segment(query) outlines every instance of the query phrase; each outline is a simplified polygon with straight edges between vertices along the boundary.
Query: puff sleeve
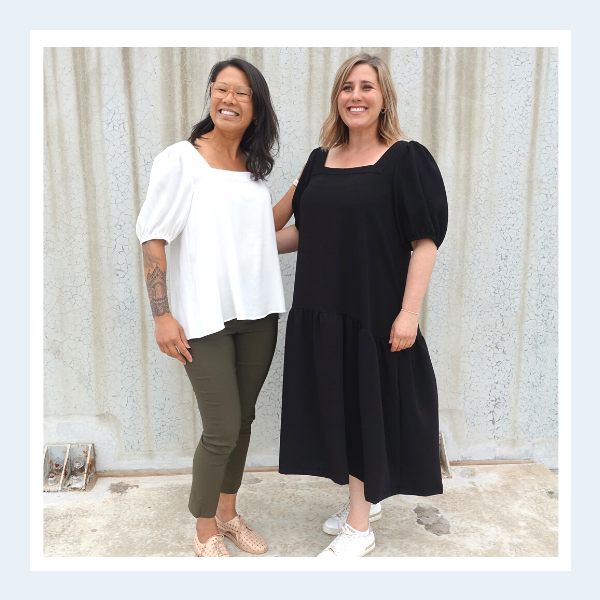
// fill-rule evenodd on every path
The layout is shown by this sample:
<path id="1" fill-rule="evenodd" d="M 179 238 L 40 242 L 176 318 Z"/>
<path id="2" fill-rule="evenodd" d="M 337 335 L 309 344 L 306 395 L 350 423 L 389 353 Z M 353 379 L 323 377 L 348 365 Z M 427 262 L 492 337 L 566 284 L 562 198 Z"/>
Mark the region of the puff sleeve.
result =
<path id="1" fill-rule="evenodd" d="M 301 197 L 310 180 L 312 168 L 316 154 L 320 151 L 320 148 L 316 148 L 311 152 L 300 177 L 292 200 L 292 207 L 296 228 L 300 231 L 300 215 Z"/>
<path id="2" fill-rule="evenodd" d="M 153 239 L 164 239 L 168 244 L 180 234 L 186 223 L 190 210 L 194 186 L 194 177 L 189 160 L 180 142 L 163 150 L 153 161 L 148 189 L 145 200 L 137 220 L 136 233 L 141 243 Z"/>
<path id="3" fill-rule="evenodd" d="M 448 209 L 446 192 L 441 173 L 433 157 L 426 147 L 415 141 L 410 141 L 395 167 L 394 178 L 394 200 L 397 225 L 404 243 L 412 250 L 411 242 L 420 239 L 428 238 L 433 240 L 438 248 L 443 241 L 446 234 L 448 222 Z"/>

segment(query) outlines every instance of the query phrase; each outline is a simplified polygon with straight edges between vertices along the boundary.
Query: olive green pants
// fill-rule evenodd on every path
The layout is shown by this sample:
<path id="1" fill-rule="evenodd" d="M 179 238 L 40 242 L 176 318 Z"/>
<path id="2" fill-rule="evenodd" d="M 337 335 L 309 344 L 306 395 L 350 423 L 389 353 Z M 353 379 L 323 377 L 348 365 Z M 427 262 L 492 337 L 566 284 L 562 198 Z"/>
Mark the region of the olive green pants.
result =
<path id="1" fill-rule="evenodd" d="M 274 313 L 257 320 L 233 320 L 225 322 L 225 329 L 204 337 L 188 340 L 191 347 L 189 351 L 193 360 L 184 365 L 193 387 L 202 421 L 203 431 L 193 459 L 193 477 L 188 507 L 194 517 L 210 518 L 215 516 L 220 493 L 233 494 L 240 488 L 254 418 L 256 401 L 270 368 L 277 340 L 278 314 Z"/>

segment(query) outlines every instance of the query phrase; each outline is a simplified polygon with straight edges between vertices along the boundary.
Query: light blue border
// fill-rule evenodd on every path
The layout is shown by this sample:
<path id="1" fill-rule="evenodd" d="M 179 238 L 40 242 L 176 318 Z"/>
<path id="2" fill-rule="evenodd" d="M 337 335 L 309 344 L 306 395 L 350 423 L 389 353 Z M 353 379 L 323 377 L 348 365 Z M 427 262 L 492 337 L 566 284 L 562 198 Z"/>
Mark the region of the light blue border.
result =
<path id="1" fill-rule="evenodd" d="M 210 29 L 213 21 L 215 29 L 353 29 L 361 28 L 462 29 L 571 29 L 573 42 L 572 225 L 573 238 L 572 285 L 572 387 L 573 573 L 487 573 L 483 572 L 427 573 L 220 573 L 76 573 L 53 576 L 47 572 L 29 573 L 29 520 L 27 491 L 17 486 L 18 470 L 7 470 L 3 488 L 3 587 L 11 598 L 49 597 L 55 593 L 80 593 L 87 598 L 164 598 L 190 594 L 198 597 L 297 598 L 351 598 L 376 597 L 545 598 L 587 597 L 598 585 L 594 576 L 597 570 L 596 520 L 598 479 L 596 464 L 600 395 L 597 382 L 599 345 L 598 307 L 600 302 L 599 270 L 595 264 L 595 232 L 600 219 L 600 201 L 596 179 L 599 170 L 598 83 L 598 31 L 588 2 L 573 1 L 562 4 L 508 0 L 500 3 L 430 1 L 419 4 L 382 0 L 375 3 L 309 0 L 297 3 L 228 1 L 224 2 L 128 2 L 108 0 L 101 3 L 65 2 L 33 2 L 5 9 L 2 60 L 3 143 L 0 147 L 3 169 L 5 284 L 2 296 L 4 325 L 2 397 L 4 401 L 3 455 L 12 465 L 28 446 L 28 357 L 22 348 L 29 348 L 29 231 L 28 172 L 29 142 L 29 29 Z"/>

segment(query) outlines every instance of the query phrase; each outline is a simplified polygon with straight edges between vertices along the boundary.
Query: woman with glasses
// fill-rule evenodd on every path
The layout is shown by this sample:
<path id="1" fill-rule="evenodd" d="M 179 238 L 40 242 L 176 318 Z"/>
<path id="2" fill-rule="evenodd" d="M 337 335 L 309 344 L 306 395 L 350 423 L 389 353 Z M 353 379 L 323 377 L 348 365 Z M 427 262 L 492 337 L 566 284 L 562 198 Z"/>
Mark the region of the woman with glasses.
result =
<path id="1" fill-rule="evenodd" d="M 269 192 L 263 180 L 273 168 L 272 151 L 278 140 L 278 124 L 264 76 L 252 65 L 239 57 L 214 64 L 209 77 L 210 113 L 194 127 L 188 140 L 169 145 L 153 161 L 147 196 L 137 222 L 136 232 L 142 244 L 146 284 L 155 323 L 156 341 L 161 351 L 182 363 L 191 382 L 202 419 L 203 431 L 193 459 L 193 477 L 188 507 L 197 522 L 193 548 L 199 557 L 229 557 L 222 537 L 227 536 L 242 550 L 256 554 L 267 552 L 267 544 L 260 534 L 249 527 L 236 510 L 236 496 L 241 483 L 258 395 L 267 375 L 276 345 L 279 314 L 286 312 Z M 165 245 L 170 244 L 169 275 L 170 304 L 167 295 Z"/>
<path id="2" fill-rule="evenodd" d="M 324 531 L 337 537 L 318 557 L 327 558 L 364 556 L 376 546 L 370 523 L 381 517 L 381 500 L 397 494 L 426 496 L 443 493 L 438 446 L 438 403 L 436 381 L 426 344 L 417 323 L 439 246 L 447 230 L 447 202 L 442 176 L 431 153 L 417 141 L 406 141 L 399 127 L 394 86 L 388 67 L 378 58 L 362 53 L 347 60 L 339 69 L 333 85 L 329 115 L 321 130 L 321 145 L 310 154 L 293 195 L 288 193 L 274 208 L 279 253 L 298 251 L 293 303 L 288 316 L 285 348 L 279 473 L 302 474 L 331 478 L 337 484 L 349 484 L 349 502 L 323 524 Z M 282 229 L 293 212 L 296 224 Z"/>

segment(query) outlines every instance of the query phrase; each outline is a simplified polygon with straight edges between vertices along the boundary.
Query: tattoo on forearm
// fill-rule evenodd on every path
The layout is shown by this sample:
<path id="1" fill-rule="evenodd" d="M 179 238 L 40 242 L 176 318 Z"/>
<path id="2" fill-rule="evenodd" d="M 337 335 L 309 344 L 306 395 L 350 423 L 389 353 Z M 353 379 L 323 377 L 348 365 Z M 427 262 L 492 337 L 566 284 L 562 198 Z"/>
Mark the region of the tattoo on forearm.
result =
<path id="1" fill-rule="evenodd" d="M 150 251 L 146 244 L 143 244 L 144 267 L 149 270 L 146 277 L 146 284 L 153 316 L 161 316 L 170 312 L 168 301 L 166 281 L 166 271 L 160 268 L 160 259 Z"/>
<path id="2" fill-rule="evenodd" d="M 144 264 L 144 269 L 152 269 L 155 265 L 160 264 L 160 259 L 156 255 L 152 253 L 149 247 L 147 242 L 142 244 Z"/>
<path id="3" fill-rule="evenodd" d="M 161 269 L 157 266 L 147 274 L 146 284 L 153 316 L 161 316 L 170 312 L 168 301 L 166 282 L 166 272 Z"/>

